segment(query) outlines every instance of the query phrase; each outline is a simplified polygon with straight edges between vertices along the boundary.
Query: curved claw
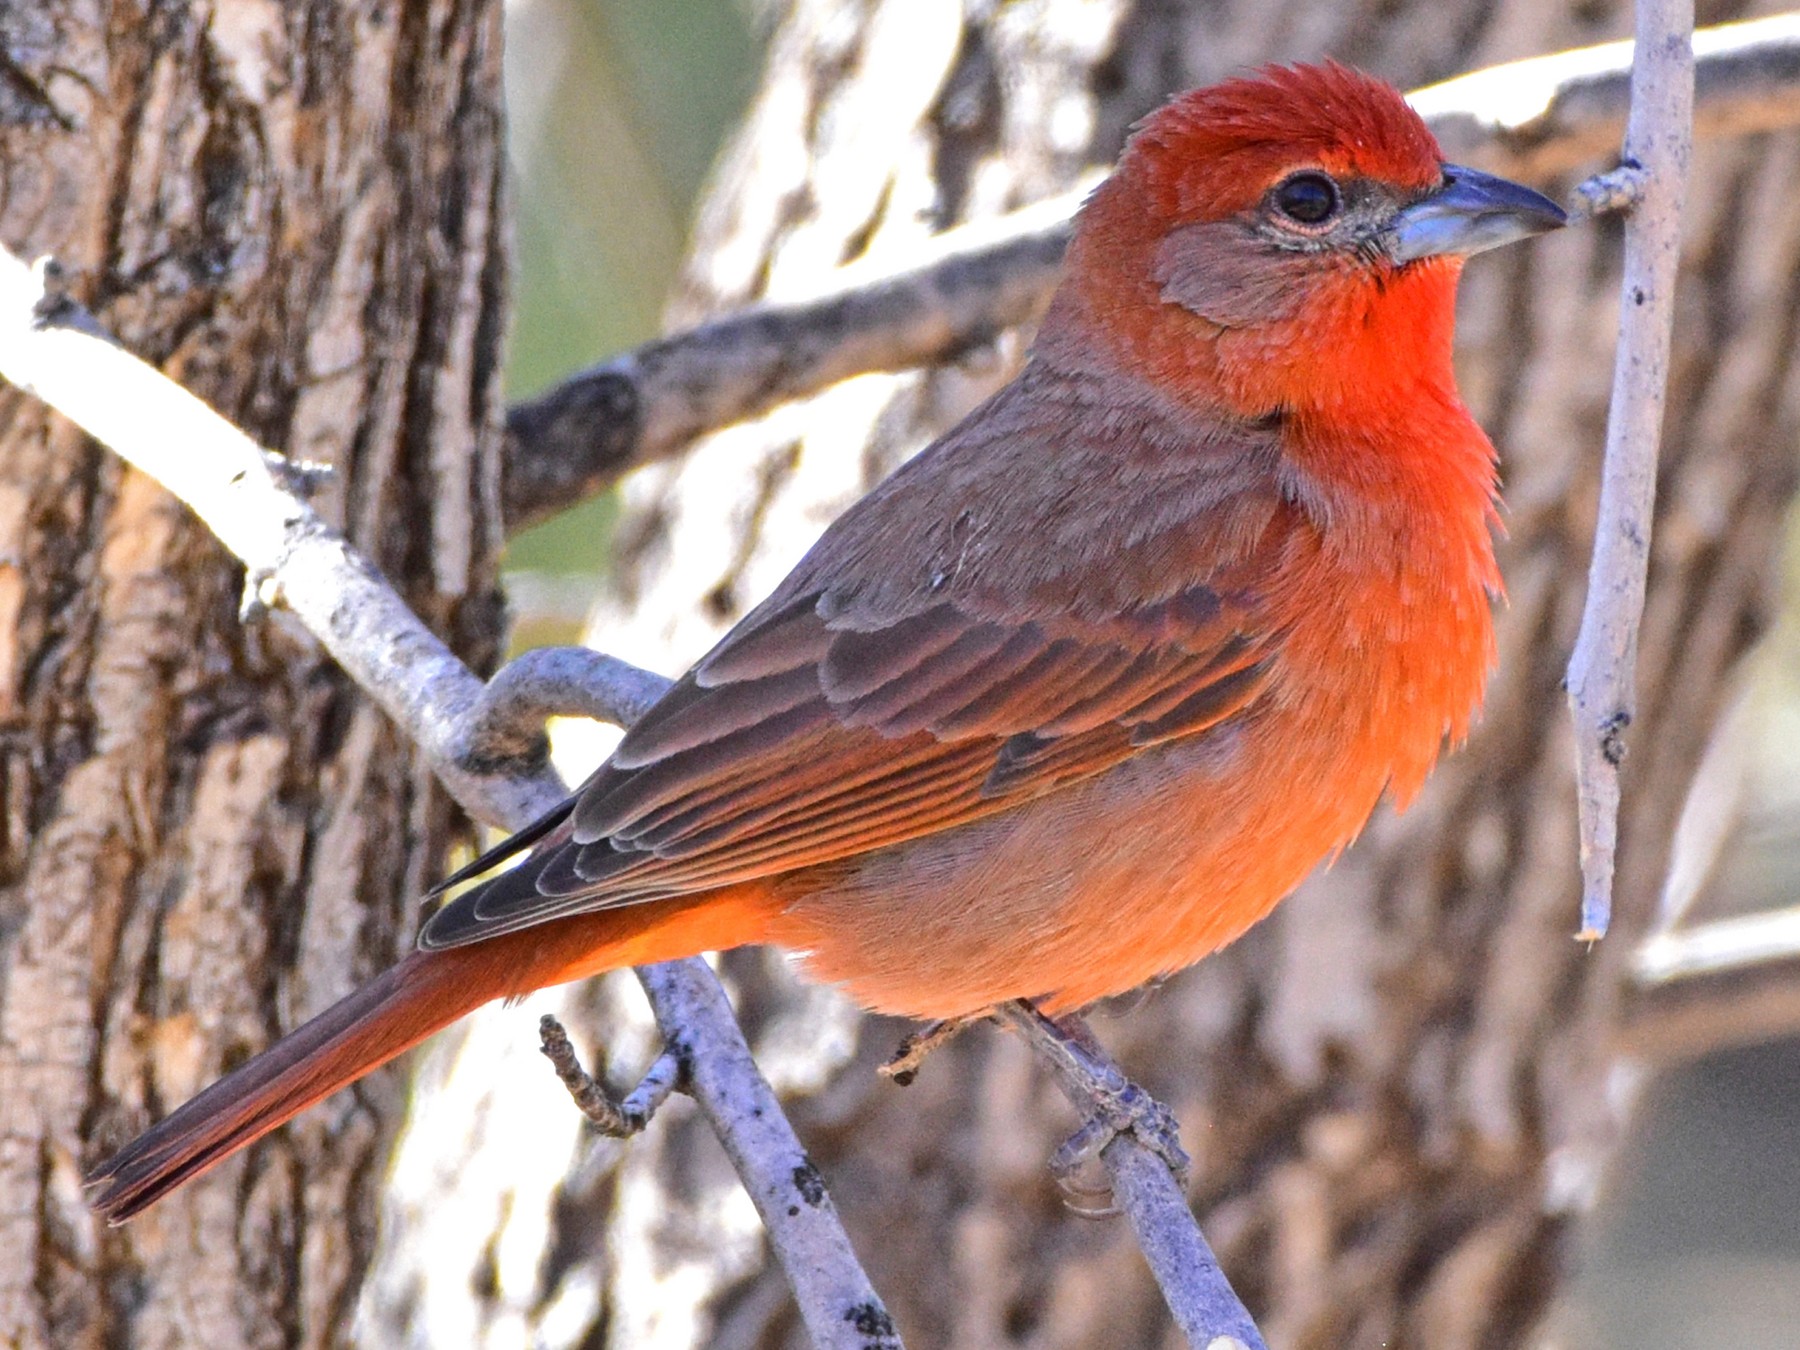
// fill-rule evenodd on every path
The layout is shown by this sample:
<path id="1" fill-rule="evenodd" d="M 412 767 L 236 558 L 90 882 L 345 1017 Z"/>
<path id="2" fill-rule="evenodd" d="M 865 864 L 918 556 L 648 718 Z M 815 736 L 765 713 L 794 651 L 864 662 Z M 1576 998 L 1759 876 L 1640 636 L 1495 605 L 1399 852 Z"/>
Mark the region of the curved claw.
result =
<path id="1" fill-rule="evenodd" d="M 1169 1109 L 1125 1075 L 1103 1052 L 1083 1023 L 1072 1018 L 1060 1023 L 1046 1016 L 1028 1001 L 1020 1000 L 1001 1009 L 1007 1019 L 1024 1031 L 1057 1070 L 1072 1098 L 1088 1114 L 1087 1122 L 1058 1149 L 1051 1162 L 1052 1171 L 1063 1182 L 1086 1161 L 1098 1157 L 1116 1137 L 1129 1132 L 1163 1161 L 1184 1190 L 1188 1183 L 1193 1162 L 1180 1143 L 1178 1122 Z"/>

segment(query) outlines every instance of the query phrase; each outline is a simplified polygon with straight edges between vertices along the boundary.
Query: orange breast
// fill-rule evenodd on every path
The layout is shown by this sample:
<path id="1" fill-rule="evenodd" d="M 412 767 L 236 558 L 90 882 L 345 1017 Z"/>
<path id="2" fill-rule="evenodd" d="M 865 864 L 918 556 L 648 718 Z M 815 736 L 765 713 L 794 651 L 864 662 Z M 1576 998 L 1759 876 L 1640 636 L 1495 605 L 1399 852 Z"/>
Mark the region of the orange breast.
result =
<path id="1" fill-rule="evenodd" d="M 1414 402 L 1433 411 L 1430 423 L 1384 428 L 1381 436 L 1296 443 L 1292 468 L 1319 524 L 1290 538 L 1262 603 L 1283 644 L 1270 686 L 1248 711 L 1190 739 L 1148 750 L 1110 770 L 990 818 L 778 880 L 770 887 L 769 939 L 803 953 L 810 970 L 876 1010 L 930 1017 L 964 1015 L 1016 996 L 1040 999 L 1052 1008 L 1078 1006 L 1190 964 L 1240 935 L 1360 830 L 1386 789 L 1402 807 L 1416 794 L 1445 743 L 1467 733 L 1493 659 L 1490 594 L 1499 587 L 1490 545 L 1492 450 L 1452 395 Z M 1416 447 L 1408 456 L 1383 457 L 1383 445 Z"/>
<path id="2" fill-rule="evenodd" d="M 1489 649 L 1486 599 L 1441 594 L 1413 598 L 1411 622 L 1359 627 L 1340 608 L 1314 642 L 1300 642 L 1286 654 L 1281 678 L 1253 713 L 1190 740 L 1158 748 L 1098 776 L 982 821 L 778 881 L 769 894 L 782 908 L 769 918 L 769 939 L 804 953 L 811 974 L 843 985 L 860 1003 L 883 1011 L 934 1018 L 969 1013 L 1016 996 L 1041 999 L 1051 1008 L 1079 1006 L 1190 964 L 1243 934 L 1326 857 L 1353 839 L 1390 782 L 1408 797 L 1427 772 L 1447 731 L 1465 727 L 1479 695 Z"/>

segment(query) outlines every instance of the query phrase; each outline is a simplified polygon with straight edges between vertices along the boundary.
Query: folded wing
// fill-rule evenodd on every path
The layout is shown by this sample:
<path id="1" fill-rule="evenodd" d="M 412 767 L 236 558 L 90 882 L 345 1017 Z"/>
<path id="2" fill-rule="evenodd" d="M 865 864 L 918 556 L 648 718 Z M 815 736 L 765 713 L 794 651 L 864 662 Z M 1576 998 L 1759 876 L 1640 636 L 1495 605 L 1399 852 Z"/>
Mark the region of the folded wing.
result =
<path id="1" fill-rule="evenodd" d="M 1282 638 L 1263 611 L 1259 583 L 1295 522 L 1256 464 L 1271 462 L 1261 444 L 1233 457 L 1229 441 L 1198 439 L 1182 474 L 1135 475 L 1107 443 L 1031 406 L 1024 418 L 1002 406 L 980 426 L 948 438 L 844 517 L 778 592 L 743 621 L 632 728 L 609 761 L 555 812 L 459 874 L 458 880 L 530 848 L 522 862 L 440 907 L 420 936 L 428 949 L 460 945 L 571 913 L 679 896 L 844 858 L 957 826 L 1106 770 L 1151 746 L 1199 734 L 1247 710 L 1270 683 Z M 1052 453 L 1078 491 L 1140 492 L 1143 508 L 1102 512 L 1115 525 L 1056 550 L 1056 569 L 1034 568 L 1034 533 L 1071 532 L 1069 490 L 1012 491 L 1007 460 L 1019 451 Z"/>

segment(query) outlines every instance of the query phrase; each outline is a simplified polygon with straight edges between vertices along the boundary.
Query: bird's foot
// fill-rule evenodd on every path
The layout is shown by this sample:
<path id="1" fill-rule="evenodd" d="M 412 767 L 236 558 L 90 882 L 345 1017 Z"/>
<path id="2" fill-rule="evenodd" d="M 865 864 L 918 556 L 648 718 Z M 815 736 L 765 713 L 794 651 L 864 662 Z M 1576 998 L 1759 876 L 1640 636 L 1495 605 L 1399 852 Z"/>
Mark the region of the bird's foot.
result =
<path id="1" fill-rule="evenodd" d="M 1049 1166 L 1064 1189 L 1079 1194 L 1105 1194 L 1103 1190 L 1082 1187 L 1075 1182 L 1076 1174 L 1121 1135 L 1129 1135 L 1164 1161 L 1181 1186 L 1187 1187 L 1192 1161 L 1180 1143 L 1178 1122 L 1168 1108 L 1126 1076 L 1099 1045 L 1080 1018 L 1051 1019 L 1025 999 L 1007 1005 L 1003 1015 L 1026 1034 L 1040 1055 L 1051 1063 L 1070 1098 L 1087 1116 L 1086 1122 L 1058 1149 Z M 1115 1211 L 1084 1209 L 1079 1212 L 1099 1215 Z"/>
<path id="2" fill-rule="evenodd" d="M 1066 1187 L 1085 1164 L 1097 1158 L 1115 1138 L 1128 1133 L 1157 1155 L 1184 1188 L 1191 1173 L 1191 1159 L 1179 1141 L 1179 1125 L 1170 1109 L 1135 1083 L 1123 1078 L 1117 1091 L 1102 1087 L 1091 1096 L 1095 1113 L 1052 1156 L 1049 1166 Z"/>
<path id="3" fill-rule="evenodd" d="M 684 1069 L 680 1059 L 671 1051 L 664 1051 L 651 1066 L 635 1089 L 623 1098 L 616 1098 L 606 1086 L 585 1071 L 561 1023 L 548 1013 L 540 1019 L 540 1049 L 551 1062 L 578 1109 L 602 1133 L 614 1138 L 627 1138 L 643 1130 L 655 1112 L 684 1079 Z"/>

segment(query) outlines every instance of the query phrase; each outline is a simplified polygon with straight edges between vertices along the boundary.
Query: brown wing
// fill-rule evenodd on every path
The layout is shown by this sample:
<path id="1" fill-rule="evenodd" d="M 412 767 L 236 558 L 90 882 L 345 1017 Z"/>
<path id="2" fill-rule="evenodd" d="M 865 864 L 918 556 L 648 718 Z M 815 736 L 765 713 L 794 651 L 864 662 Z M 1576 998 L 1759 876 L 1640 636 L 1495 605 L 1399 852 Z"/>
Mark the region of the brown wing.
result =
<path id="1" fill-rule="evenodd" d="M 529 858 L 438 909 L 420 937 L 427 948 L 459 945 L 570 913 L 685 894 L 846 857 L 968 822 L 1112 767 L 1150 745 L 1203 731 L 1249 705 L 1267 683 L 1280 644 L 1260 605 L 1260 582 L 1295 522 L 1257 465 L 1260 442 L 1222 444 L 1189 434 L 1176 470 L 1131 461 L 1145 436 L 1072 434 L 1068 418 L 1022 419 L 1001 398 L 985 419 L 923 455 L 837 523 L 773 598 L 751 614 L 630 730 L 611 759 L 561 808 L 475 865 L 481 869 L 537 843 Z M 1036 452 L 1038 474 L 1014 459 L 1020 445 Z M 1106 511 L 1093 511 L 1092 493 L 1114 493 Z M 1044 456 L 1061 471 L 1043 484 Z"/>

